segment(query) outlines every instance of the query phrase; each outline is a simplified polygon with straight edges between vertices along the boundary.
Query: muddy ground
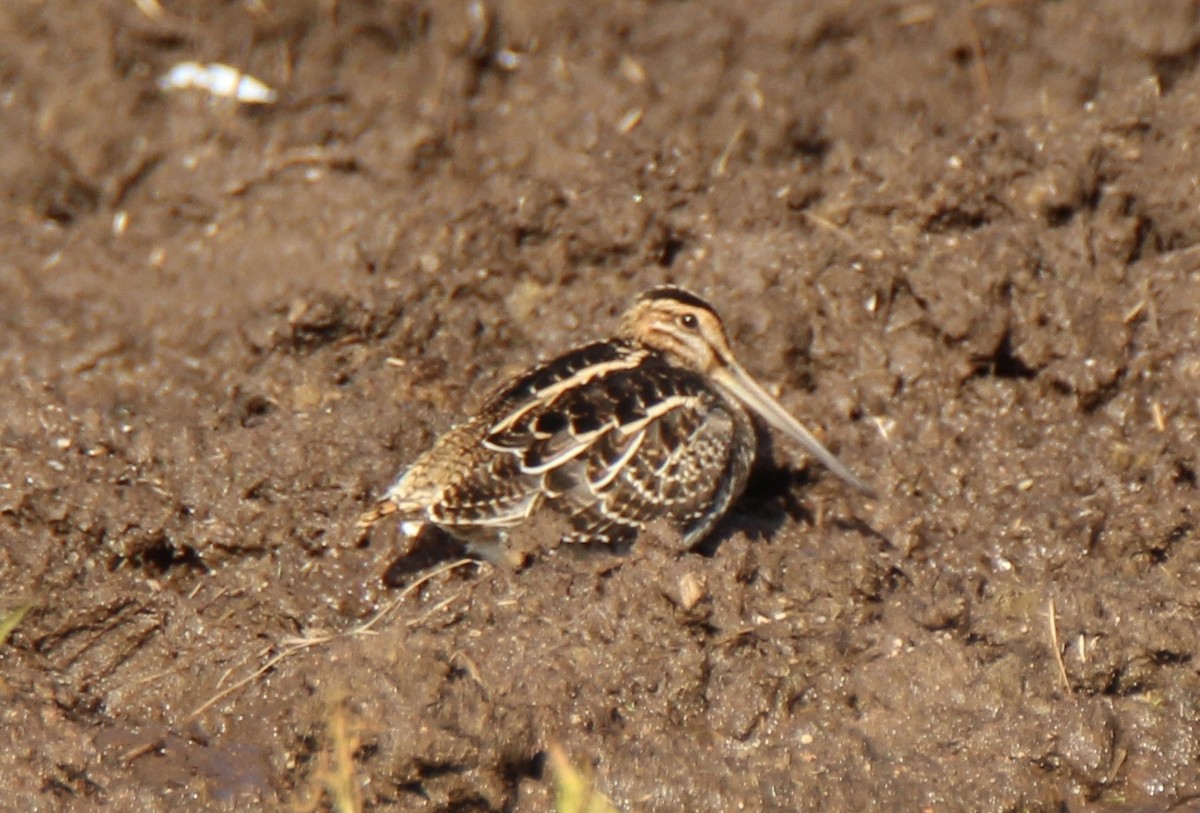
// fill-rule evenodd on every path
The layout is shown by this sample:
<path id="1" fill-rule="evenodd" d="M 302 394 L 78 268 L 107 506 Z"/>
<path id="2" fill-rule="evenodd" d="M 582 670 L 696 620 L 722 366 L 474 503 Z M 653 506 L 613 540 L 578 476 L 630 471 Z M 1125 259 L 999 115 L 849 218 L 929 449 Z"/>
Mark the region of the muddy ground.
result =
<path id="1" fill-rule="evenodd" d="M 847 2 L 753 4 L 649 2 L 207 2 L 16 0 L 0 9 L 0 385 L 0 613 L 33 606 L 0 649 L 0 795 L 9 810 L 272 810 L 328 806 L 323 782 L 350 774 L 367 810 L 544 812 L 553 806 L 548 750 L 557 743 L 622 810 L 1153 811 L 1200 799 L 1200 557 L 1196 517 L 1200 394 L 1200 21 L 1193 2 Z M 876 502 L 858 496 L 778 439 L 712 545 L 696 554 L 655 530 L 625 555 L 551 549 L 552 524 L 536 523 L 522 539 L 535 561 L 512 573 L 415 550 L 392 522 L 362 534 L 354 522 L 400 469 L 503 378 L 535 360 L 609 331 L 633 295 L 664 280 L 686 285 L 718 302 L 743 363 L 881 493 Z M 280 91 L 275 104 L 241 107 L 198 91 L 161 91 L 157 79 L 183 60 L 230 63 Z"/>

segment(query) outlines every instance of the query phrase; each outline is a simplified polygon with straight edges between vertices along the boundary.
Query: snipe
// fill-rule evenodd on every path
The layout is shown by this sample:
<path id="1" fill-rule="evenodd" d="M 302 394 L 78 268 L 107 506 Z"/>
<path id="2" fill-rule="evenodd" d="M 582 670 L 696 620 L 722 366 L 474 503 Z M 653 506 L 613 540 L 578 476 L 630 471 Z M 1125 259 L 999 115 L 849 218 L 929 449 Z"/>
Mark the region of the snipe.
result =
<path id="1" fill-rule="evenodd" d="M 429 522 L 469 544 L 503 542 L 508 531 L 529 518 L 543 504 L 567 515 L 571 530 L 563 541 L 629 542 L 650 519 L 665 518 L 679 528 L 687 545 L 694 545 L 708 533 L 744 488 L 757 446 L 752 411 L 792 439 L 843 480 L 869 495 L 872 491 L 793 418 L 735 360 L 718 313 L 700 297 L 677 287 L 658 287 L 643 294 L 625 314 L 617 337 L 583 346 L 536 367 L 499 389 L 475 416 L 449 430 L 396 480 L 375 508 L 363 515 L 363 526 L 391 513 L 400 514 L 410 535 Z"/>

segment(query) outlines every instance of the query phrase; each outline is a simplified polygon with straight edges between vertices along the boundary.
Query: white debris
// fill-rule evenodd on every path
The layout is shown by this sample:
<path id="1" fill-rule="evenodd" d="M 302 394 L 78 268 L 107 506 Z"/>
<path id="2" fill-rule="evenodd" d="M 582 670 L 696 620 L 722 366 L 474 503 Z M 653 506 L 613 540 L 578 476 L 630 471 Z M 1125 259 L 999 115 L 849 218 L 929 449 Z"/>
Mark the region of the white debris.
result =
<path id="1" fill-rule="evenodd" d="M 187 61 L 176 64 L 158 82 L 160 88 L 165 91 L 188 89 L 204 90 L 216 97 L 229 98 L 243 104 L 272 104 L 278 99 L 278 93 L 257 78 L 241 72 L 231 66 L 219 63 L 202 64 L 197 62 Z"/>
<path id="2" fill-rule="evenodd" d="M 134 0 L 134 3 L 143 14 L 154 20 L 161 20 L 165 16 L 165 12 L 158 0 Z"/>

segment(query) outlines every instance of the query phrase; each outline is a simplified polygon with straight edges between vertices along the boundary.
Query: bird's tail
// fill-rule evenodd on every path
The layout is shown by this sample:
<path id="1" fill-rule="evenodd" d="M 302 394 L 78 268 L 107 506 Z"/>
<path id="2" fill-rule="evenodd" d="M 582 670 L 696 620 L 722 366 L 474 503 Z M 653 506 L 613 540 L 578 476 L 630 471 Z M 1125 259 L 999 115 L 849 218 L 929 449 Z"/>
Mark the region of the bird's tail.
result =
<path id="1" fill-rule="evenodd" d="M 376 503 L 372 508 L 362 514 L 359 519 L 357 525 L 361 528 L 369 527 L 384 517 L 398 512 L 400 508 L 398 504 L 390 499 L 385 498 Z"/>

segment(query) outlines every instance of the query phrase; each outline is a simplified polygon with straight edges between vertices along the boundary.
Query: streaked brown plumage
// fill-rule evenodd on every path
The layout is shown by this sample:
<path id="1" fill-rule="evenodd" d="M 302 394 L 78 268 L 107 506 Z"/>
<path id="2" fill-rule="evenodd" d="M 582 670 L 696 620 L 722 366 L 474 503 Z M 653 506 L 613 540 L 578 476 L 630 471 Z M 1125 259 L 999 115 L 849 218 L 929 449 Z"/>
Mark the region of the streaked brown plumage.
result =
<path id="1" fill-rule="evenodd" d="M 819 443 L 742 369 L 732 354 L 720 318 L 709 304 L 683 289 L 662 286 L 644 293 L 624 316 L 618 337 L 576 348 L 523 374 L 496 392 L 475 416 L 449 430 L 404 472 L 361 522 L 367 525 L 388 514 L 399 513 L 411 534 L 428 522 L 469 543 L 498 542 L 545 504 L 569 517 L 568 541 L 627 542 L 650 520 L 662 517 L 678 527 L 689 546 L 704 538 L 744 488 L 756 449 L 756 434 L 748 408 L 793 439 L 848 483 L 870 495 L 870 489 Z"/>

